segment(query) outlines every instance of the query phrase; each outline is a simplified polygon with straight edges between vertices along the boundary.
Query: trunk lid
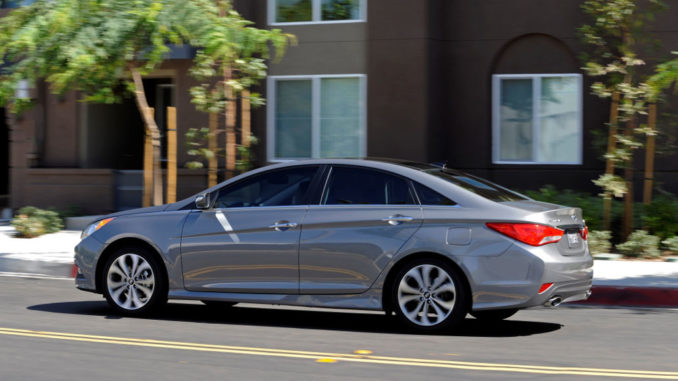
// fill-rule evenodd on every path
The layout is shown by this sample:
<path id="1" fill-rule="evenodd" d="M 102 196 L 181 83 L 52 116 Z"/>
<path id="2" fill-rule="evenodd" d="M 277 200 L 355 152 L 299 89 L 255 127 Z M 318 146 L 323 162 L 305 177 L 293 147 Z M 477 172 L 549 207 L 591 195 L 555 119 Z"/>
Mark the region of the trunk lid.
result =
<path id="1" fill-rule="evenodd" d="M 531 200 L 516 201 L 504 202 L 501 204 L 532 213 L 525 217 L 526 222 L 531 222 L 543 224 L 559 228 L 564 231 L 564 235 L 560 241 L 554 244 L 558 249 L 562 255 L 571 256 L 585 255 L 587 251 L 587 243 L 582 234 L 585 224 L 581 209 Z"/>

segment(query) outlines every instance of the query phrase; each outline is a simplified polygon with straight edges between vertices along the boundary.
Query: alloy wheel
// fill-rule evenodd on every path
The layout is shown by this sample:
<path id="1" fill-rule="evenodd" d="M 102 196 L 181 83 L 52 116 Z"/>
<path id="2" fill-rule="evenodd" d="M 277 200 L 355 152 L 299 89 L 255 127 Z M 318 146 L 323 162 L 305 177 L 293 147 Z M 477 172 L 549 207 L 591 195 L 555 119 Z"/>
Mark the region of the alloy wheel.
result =
<path id="1" fill-rule="evenodd" d="M 119 255 L 109 266 L 106 278 L 106 286 L 111 299 L 117 306 L 127 311 L 133 311 L 142 308 L 148 304 L 152 297 L 155 290 L 155 276 L 152 268 L 148 261 L 138 254 L 130 253 Z"/>
<path id="2" fill-rule="evenodd" d="M 451 275 L 441 267 L 431 264 L 421 264 L 413 267 L 403 275 L 397 289 L 397 301 L 401 312 L 408 320 L 418 326 L 427 327 L 439 325 L 448 319 L 454 309 L 457 302 L 457 290 Z"/>

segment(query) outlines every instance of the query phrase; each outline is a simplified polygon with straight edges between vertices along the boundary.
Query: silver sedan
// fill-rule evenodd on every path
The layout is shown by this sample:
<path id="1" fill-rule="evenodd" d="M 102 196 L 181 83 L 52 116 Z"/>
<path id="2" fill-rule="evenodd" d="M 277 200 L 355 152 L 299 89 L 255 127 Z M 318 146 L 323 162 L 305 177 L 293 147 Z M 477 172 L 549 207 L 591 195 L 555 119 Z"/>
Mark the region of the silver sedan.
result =
<path id="1" fill-rule="evenodd" d="M 509 317 L 520 309 L 584 299 L 590 294 L 593 261 L 587 246 L 587 231 L 580 209 L 538 202 L 483 179 L 443 167 L 405 161 L 344 159 L 298 161 L 268 166 L 238 176 L 185 200 L 167 205 L 114 213 L 88 226 L 76 248 L 77 288 L 103 294 L 112 308 L 123 314 L 143 314 L 164 304 L 169 299 L 190 299 L 224 307 L 240 302 L 377 310 L 396 315 L 404 324 L 423 331 L 454 327 L 469 313 L 478 319 L 497 320 Z"/>

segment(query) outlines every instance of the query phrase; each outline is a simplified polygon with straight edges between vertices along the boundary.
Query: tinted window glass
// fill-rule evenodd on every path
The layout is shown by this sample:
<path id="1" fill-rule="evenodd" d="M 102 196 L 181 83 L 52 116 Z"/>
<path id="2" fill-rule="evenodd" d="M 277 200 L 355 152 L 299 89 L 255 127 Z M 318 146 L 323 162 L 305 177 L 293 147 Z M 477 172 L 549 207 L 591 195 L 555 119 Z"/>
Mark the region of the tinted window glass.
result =
<path id="1" fill-rule="evenodd" d="M 347 167 L 334 167 L 331 172 L 326 192 L 323 198 L 323 204 L 375 204 L 379 205 L 390 204 L 413 204 L 415 203 L 410 192 L 407 181 L 399 177 L 376 171 L 367 169 Z"/>
<path id="2" fill-rule="evenodd" d="M 456 205 L 456 203 L 446 197 L 431 189 L 415 182 L 414 185 L 420 201 L 422 205 Z"/>
<path id="3" fill-rule="evenodd" d="M 436 168 L 434 169 L 427 169 L 423 172 L 436 176 L 490 200 L 499 202 L 504 201 L 514 201 L 527 200 L 528 198 L 518 193 L 509 190 L 484 179 L 459 171 L 443 168 Z"/>
<path id="4" fill-rule="evenodd" d="M 219 208 L 242 207 L 298 205 L 305 204 L 309 186 L 318 167 L 301 167 L 290 169 L 278 170 L 257 175 L 239 182 L 220 191 L 215 206 Z"/>

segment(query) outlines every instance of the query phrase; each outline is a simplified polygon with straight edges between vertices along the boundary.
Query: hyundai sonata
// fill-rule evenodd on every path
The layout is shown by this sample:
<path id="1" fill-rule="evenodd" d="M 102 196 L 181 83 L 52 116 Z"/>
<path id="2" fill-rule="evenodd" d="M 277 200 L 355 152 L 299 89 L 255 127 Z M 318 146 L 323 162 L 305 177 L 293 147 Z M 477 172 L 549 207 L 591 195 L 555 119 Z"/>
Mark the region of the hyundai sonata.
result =
<path id="1" fill-rule="evenodd" d="M 377 310 L 396 315 L 405 324 L 424 331 L 453 327 L 469 313 L 479 319 L 495 320 L 507 318 L 520 309 L 584 299 L 590 294 L 593 261 L 587 247 L 587 231 L 580 209 L 539 202 L 472 175 L 443 167 L 405 161 L 341 159 L 296 161 L 268 166 L 237 176 L 195 196 L 172 204 L 110 214 L 87 227 L 76 249 L 77 288 L 103 294 L 112 308 L 123 314 L 143 314 L 173 299 L 190 299 L 226 307 L 241 302 Z"/>

